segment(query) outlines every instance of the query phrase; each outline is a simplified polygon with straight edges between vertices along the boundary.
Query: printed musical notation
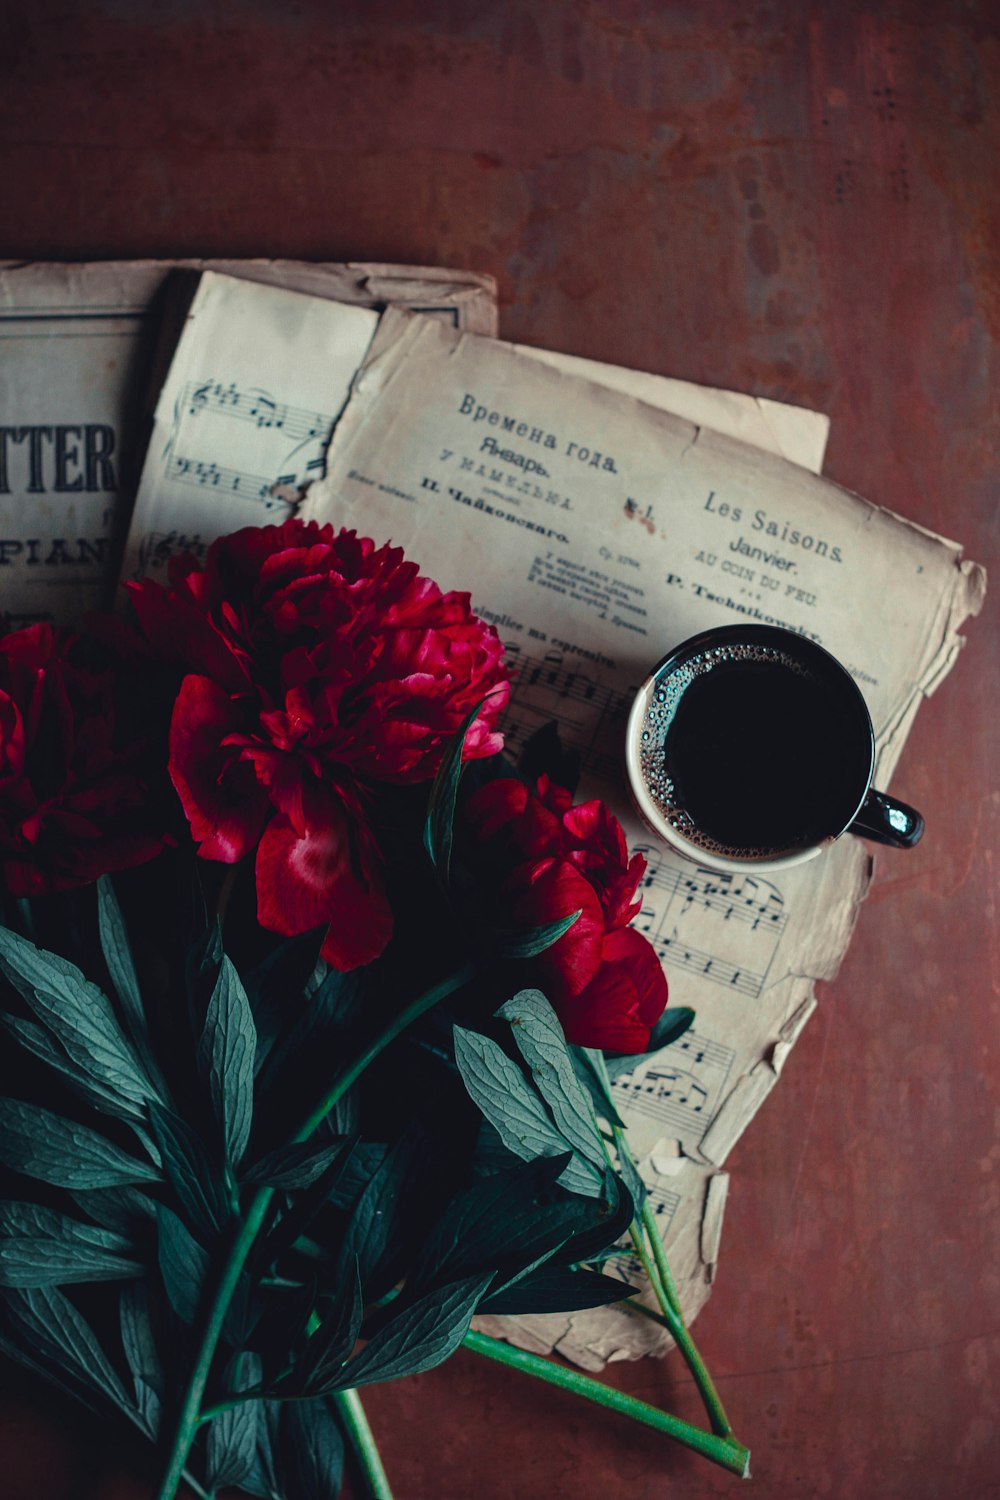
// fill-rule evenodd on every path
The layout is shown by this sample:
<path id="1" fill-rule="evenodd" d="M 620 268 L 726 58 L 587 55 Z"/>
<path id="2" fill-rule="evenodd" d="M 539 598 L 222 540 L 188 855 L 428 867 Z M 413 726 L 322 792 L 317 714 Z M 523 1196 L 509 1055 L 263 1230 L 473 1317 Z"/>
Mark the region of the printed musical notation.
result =
<path id="1" fill-rule="evenodd" d="M 223 467 L 215 463 L 198 461 L 174 454 L 169 460 L 166 472 L 167 477 L 177 482 L 195 486 L 204 489 L 216 489 L 262 502 L 265 508 L 287 511 L 288 504 L 271 493 L 277 481 Z"/>
<path id="2" fill-rule="evenodd" d="M 187 382 L 178 406 L 192 416 L 214 414 L 248 422 L 256 428 L 272 430 L 297 443 L 329 435 L 334 419 L 332 415 L 278 402 L 267 392 L 258 388 L 243 389 L 233 382 L 224 383 L 217 380 Z"/>
<path id="3" fill-rule="evenodd" d="M 200 534 L 174 529 L 168 532 L 152 531 L 142 538 L 139 548 L 139 562 L 142 575 L 164 569 L 174 556 L 190 555 L 202 560 L 207 550 L 207 544 Z"/>
<path id="4" fill-rule="evenodd" d="M 255 514 L 246 516 L 246 523 L 258 519 L 258 508 L 286 514 L 290 507 L 286 491 L 294 492 L 323 474 L 324 453 L 335 419 L 335 415 L 278 402 L 265 389 L 214 379 L 187 381 L 175 403 L 172 430 L 165 457 L 164 478 L 249 503 Z M 239 420 L 249 429 L 234 446 L 231 432 L 218 426 Z M 221 454 L 230 455 L 229 466 L 217 462 Z M 231 466 L 234 453 L 239 453 L 239 467 Z"/>
<path id="5" fill-rule="evenodd" d="M 650 845 L 636 846 L 648 863 L 640 889 L 644 902 L 635 924 L 651 941 L 665 964 L 672 972 L 679 969 L 748 998 L 760 996 L 788 921 L 783 894 L 773 883 L 748 873 L 719 872 L 667 863 L 661 851 Z"/>
<path id="6" fill-rule="evenodd" d="M 517 643 L 505 642 L 507 659 L 513 674 L 512 694 L 504 724 L 505 743 L 516 756 L 537 730 L 550 722 L 556 722 L 565 747 L 578 751 L 589 776 L 618 786 L 622 779 L 622 736 L 634 689 L 611 687 L 594 679 L 583 666 L 554 649 L 539 657 L 525 652 Z"/>
<path id="7" fill-rule="evenodd" d="M 625 1110 L 641 1112 L 674 1129 L 681 1138 L 696 1142 L 701 1138 L 721 1102 L 735 1055 L 732 1049 L 691 1030 L 660 1054 L 653 1065 L 619 1078 L 613 1086 Z"/>

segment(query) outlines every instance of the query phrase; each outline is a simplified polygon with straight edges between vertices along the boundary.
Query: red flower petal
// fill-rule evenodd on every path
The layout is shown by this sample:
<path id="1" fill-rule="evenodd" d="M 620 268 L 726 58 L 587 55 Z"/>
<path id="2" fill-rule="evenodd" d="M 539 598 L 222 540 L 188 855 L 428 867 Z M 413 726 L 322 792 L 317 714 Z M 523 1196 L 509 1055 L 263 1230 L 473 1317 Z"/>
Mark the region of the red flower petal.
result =
<path id="1" fill-rule="evenodd" d="M 257 853 L 256 870 L 259 920 L 265 928 L 290 936 L 329 924 L 321 955 L 337 969 L 347 970 L 370 962 L 384 950 L 392 931 L 392 911 L 375 872 L 376 851 L 364 826 L 350 823 L 343 810 L 333 799 L 312 795 L 308 830 L 301 836 L 283 814 L 274 815 L 265 830 Z"/>
<path id="2" fill-rule="evenodd" d="M 600 964 L 604 938 L 604 921 L 600 905 L 590 884 L 568 864 L 547 860 L 515 870 L 507 884 L 514 923 L 518 929 L 542 926 L 579 911 L 580 915 L 569 930 L 535 959 L 542 988 L 553 1005 L 581 992 L 595 975 Z"/>
<path id="3" fill-rule="evenodd" d="M 265 823 L 270 805 L 267 792 L 260 786 L 252 763 L 241 758 L 241 749 L 222 741 L 243 727 L 243 715 L 226 690 L 208 678 L 190 675 L 184 679 L 175 705 L 170 728 L 170 772 L 201 857 L 232 864 L 252 852 Z"/>
<path id="4" fill-rule="evenodd" d="M 609 934 L 605 944 L 604 958 L 594 978 L 580 994 L 556 1007 L 568 1041 L 574 1044 L 625 1053 L 642 1052 L 648 1047 L 651 1029 L 664 1010 L 667 1000 L 667 983 L 654 949 L 643 936 L 631 928 Z"/>

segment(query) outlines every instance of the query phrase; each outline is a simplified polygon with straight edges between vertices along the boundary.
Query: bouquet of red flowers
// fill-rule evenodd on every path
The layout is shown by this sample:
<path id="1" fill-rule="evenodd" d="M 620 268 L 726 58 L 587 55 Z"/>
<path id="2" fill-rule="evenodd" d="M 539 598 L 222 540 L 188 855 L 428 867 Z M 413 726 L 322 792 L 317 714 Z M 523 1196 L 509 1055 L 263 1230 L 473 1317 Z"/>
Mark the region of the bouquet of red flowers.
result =
<path id="1" fill-rule="evenodd" d="M 691 1012 L 666 1009 L 667 985 L 652 946 L 630 926 L 643 864 L 602 802 L 581 803 L 546 773 L 527 780 L 503 760 L 500 722 L 510 693 L 500 641 L 460 593 L 444 593 L 395 547 L 292 521 L 237 533 L 175 567 L 168 585 L 131 585 L 128 617 L 94 619 L 78 631 L 32 625 L 0 639 L 1 1024 L 11 1043 L 0 1108 L 0 1161 L 8 1170 L 8 1200 L 0 1204 L 0 1348 L 92 1407 L 125 1415 L 158 1447 L 164 1500 L 184 1481 L 202 1497 L 229 1486 L 272 1500 L 338 1493 L 346 1438 L 359 1455 L 372 1495 L 390 1495 L 356 1391 L 436 1365 L 462 1343 L 658 1426 L 740 1474 L 748 1465 L 690 1337 L 612 1097 L 612 1075 L 683 1032 Z M 630 1298 L 634 1291 L 615 1270 L 623 1246 L 640 1259 L 666 1325 L 686 1355 L 712 1419 L 709 1433 L 471 1329 L 474 1315 L 572 1310 Z"/>

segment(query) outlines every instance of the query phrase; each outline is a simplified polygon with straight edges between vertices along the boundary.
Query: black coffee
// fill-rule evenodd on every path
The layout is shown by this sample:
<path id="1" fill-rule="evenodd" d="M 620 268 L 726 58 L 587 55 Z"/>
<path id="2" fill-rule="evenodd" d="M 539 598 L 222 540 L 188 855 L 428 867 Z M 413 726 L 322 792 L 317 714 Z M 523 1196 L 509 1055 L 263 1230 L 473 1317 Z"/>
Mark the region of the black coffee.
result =
<path id="1" fill-rule="evenodd" d="M 648 791 L 669 822 L 685 838 L 703 849 L 731 858 L 762 859 L 813 846 L 840 832 L 853 816 L 870 774 L 864 733 L 859 735 L 858 711 L 841 683 L 821 668 L 814 670 L 788 653 L 765 646 L 736 644 L 704 651 L 669 671 L 655 685 L 640 753 Z"/>

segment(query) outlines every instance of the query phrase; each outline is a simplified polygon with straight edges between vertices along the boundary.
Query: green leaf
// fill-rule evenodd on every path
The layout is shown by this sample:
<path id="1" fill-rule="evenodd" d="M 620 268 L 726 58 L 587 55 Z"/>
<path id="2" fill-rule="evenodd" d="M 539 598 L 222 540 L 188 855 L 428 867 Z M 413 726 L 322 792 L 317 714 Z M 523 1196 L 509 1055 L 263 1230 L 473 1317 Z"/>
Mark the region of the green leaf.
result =
<path id="1" fill-rule="evenodd" d="M 164 1387 L 163 1371 L 156 1348 L 149 1312 L 147 1285 L 143 1280 L 125 1285 L 119 1301 L 119 1311 L 122 1345 L 134 1385 L 136 1411 L 143 1429 L 151 1439 L 155 1440 L 160 1428 Z"/>
<path id="2" fill-rule="evenodd" d="M 244 1401 L 221 1413 L 209 1422 L 206 1443 L 206 1484 L 212 1492 L 227 1486 L 240 1486 L 253 1467 L 256 1455 L 258 1414 L 256 1401 Z M 235 1395 L 260 1386 L 260 1362 L 253 1353 L 243 1352 L 233 1356 L 227 1369 L 226 1384 L 228 1394 Z"/>
<path id="3" fill-rule="evenodd" d="M 629 1192 L 619 1176 L 609 1168 L 605 1173 L 598 1213 L 592 1226 L 584 1230 L 565 1245 L 560 1252 L 560 1260 L 583 1264 L 603 1252 L 628 1232 L 635 1215 L 635 1207 Z"/>
<path id="4" fill-rule="evenodd" d="M 521 1315 L 533 1313 L 567 1312 L 608 1305 L 635 1293 L 638 1289 L 614 1277 L 560 1266 L 546 1265 L 527 1277 L 484 1299 L 480 1311 L 494 1315 Z"/>
<path id="5" fill-rule="evenodd" d="M 129 1257 L 134 1247 L 127 1239 L 99 1227 L 73 1219 L 55 1210 L 30 1203 L 0 1203 L 0 1285 L 12 1287 L 36 1287 L 94 1281 L 126 1279 L 142 1274 L 142 1264 Z"/>
<path id="6" fill-rule="evenodd" d="M 47 1375 L 79 1397 L 95 1392 L 134 1418 L 135 1410 L 118 1375 L 108 1360 L 90 1326 L 65 1295 L 55 1287 L 9 1290 L 2 1294 L 5 1326 L 13 1336 L 15 1356 Z"/>
<path id="7" fill-rule="evenodd" d="M 103 874 L 97 882 L 99 936 L 104 957 L 132 1042 L 149 1078 L 154 1082 L 158 1098 L 167 1099 L 168 1091 L 153 1048 L 126 928 L 110 877 Z"/>
<path id="8" fill-rule="evenodd" d="M 281 1284 L 266 1283 L 261 1286 L 257 1305 L 261 1311 L 253 1331 L 253 1348 L 262 1356 L 263 1382 L 268 1388 L 282 1378 L 289 1366 L 292 1354 L 305 1344 L 309 1322 L 317 1305 L 318 1279 L 314 1276 L 301 1283 Z"/>
<path id="9" fill-rule="evenodd" d="M 533 957 L 549 948 L 570 929 L 582 914 L 582 908 L 570 915 L 525 931 L 507 935 L 500 940 L 495 950 L 498 958 L 520 960 Z"/>
<path id="10" fill-rule="evenodd" d="M 606 1166 L 606 1156 L 589 1098 L 574 1071 L 562 1028 L 550 1003 L 539 990 L 522 990 L 496 1012 L 510 1023 L 515 1042 L 563 1137 L 578 1155 L 590 1162 L 602 1176 Z"/>
<path id="11" fill-rule="evenodd" d="M 301 1015 L 300 1006 L 317 967 L 319 951 L 325 930 L 321 930 L 297 935 L 276 944 L 256 966 L 243 972 L 243 980 L 254 1019 L 257 1036 L 254 1074 L 259 1074 L 275 1047 L 288 1035 L 290 1003 L 295 1002 L 296 1022 Z"/>
<path id="12" fill-rule="evenodd" d="M 292 1246 L 331 1197 L 334 1188 L 350 1162 L 357 1140 L 355 1136 L 345 1140 L 339 1153 L 314 1183 L 300 1193 L 290 1206 L 285 1207 L 280 1218 L 264 1239 L 258 1240 L 253 1256 L 253 1262 L 257 1272 L 261 1272 L 280 1258 Z"/>
<path id="13" fill-rule="evenodd" d="M 569 1144 L 556 1127 L 542 1100 L 528 1083 L 520 1069 L 504 1052 L 498 1044 L 478 1033 L 456 1026 L 453 1031 L 456 1061 L 470 1096 L 497 1131 L 506 1147 L 524 1160 L 563 1154 Z M 596 1197 L 601 1193 L 600 1179 L 591 1164 L 575 1154 L 559 1180 L 564 1187 L 585 1196 Z"/>
<path id="14" fill-rule="evenodd" d="M 318 964 L 296 1003 L 292 1024 L 288 1024 L 289 999 L 287 990 L 282 997 L 284 1014 L 282 1032 L 267 1060 L 263 1076 L 264 1091 L 296 1089 L 293 1080 L 301 1076 L 303 1058 L 309 1063 L 320 1049 L 327 1053 L 359 1014 L 368 980 L 364 968 L 343 972 Z M 300 991 L 291 991 L 297 997 Z"/>
<path id="15" fill-rule="evenodd" d="M 79 1207 L 98 1224 L 131 1240 L 135 1239 L 138 1229 L 146 1219 L 153 1220 L 156 1212 L 156 1202 L 146 1194 L 131 1186 L 120 1186 L 74 1191 L 70 1195 Z"/>
<path id="16" fill-rule="evenodd" d="M 75 1122 L 58 1116 L 39 1106 L 12 1099 L 1 1099 L 0 1104 L 0 1161 L 11 1168 L 55 1185 L 75 1189 L 160 1181 L 160 1174 L 154 1167 L 133 1157 L 96 1132 Z"/>
<path id="17" fill-rule="evenodd" d="M 636 1217 L 640 1212 L 647 1195 L 647 1189 L 631 1154 L 623 1131 L 616 1140 L 616 1152 L 618 1168 L 621 1178 L 633 1201 Z"/>
<path id="18" fill-rule="evenodd" d="M 478 1304 L 493 1279 L 493 1272 L 489 1272 L 444 1285 L 417 1300 L 381 1328 L 346 1366 L 341 1381 L 341 1387 L 346 1388 L 403 1377 L 431 1368 L 443 1362 L 462 1342 Z"/>
<path id="19" fill-rule="evenodd" d="M 646 1058 L 677 1040 L 689 1029 L 695 1018 L 695 1013 L 690 1007 L 673 1007 L 665 1010 L 652 1030 L 649 1045 L 645 1052 L 637 1054 L 623 1054 L 605 1053 L 604 1058 L 609 1077 L 613 1081 L 618 1077 L 633 1070 Z"/>
<path id="20" fill-rule="evenodd" d="M 255 1461 L 242 1482 L 242 1490 L 263 1500 L 288 1500 L 289 1492 L 283 1478 L 283 1469 L 279 1462 L 280 1440 L 281 1406 L 277 1401 L 262 1400 L 251 1404 L 257 1420 Z"/>
<path id="21" fill-rule="evenodd" d="M 223 953 L 219 974 L 208 1005 L 199 1053 L 201 1071 L 207 1082 L 215 1114 L 221 1129 L 226 1162 L 235 1171 L 248 1143 L 252 1117 L 256 1031 L 246 992 L 230 959 Z"/>
<path id="22" fill-rule="evenodd" d="M 450 1204 L 422 1246 L 406 1284 L 410 1293 L 495 1266 L 502 1281 L 557 1252 L 565 1242 L 594 1222 L 595 1206 L 593 1199 L 558 1196 L 557 1201 L 539 1202 L 547 1197 L 571 1156 L 566 1153 L 558 1157 L 546 1157 L 478 1180 Z"/>
<path id="23" fill-rule="evenodd" d="M 344 1456 L 344 1442 L 338 1423 L 324 1399 L 291 1402 L 282 1415 L 282 1460 L 289 1479 L 287 1494 L 298 1500 L 338 1500 L 343 1478 Z"/>
<path id="24" fill-rule="evenodd" d="M 209 1238 L 223 1231 L 230 1220 L 232 1211 L 219 1175 L 200 1136 L 179 1116 L 153 1102 L 150 1107 L 150 1121 L 165 1173 L 187 1219 L 193 1227 Z"/>
<path id="25" fill-rule="evenodd" d="M 578 1046 L 570 1046 L 569 1053 L 575 1072 L 589 1094 L 597 1117 L 606 1120 L 609 1124 L 624 1128 L 624 1123 L 616 1109 L 610 1091 L 605 1085 L 600 1069 L 595 1060 L 600 1054 L 591 1049 Z"/>
<path id="26" fill-rule="evenodd" d="M 181 1219 L 165 1205 L 159 1204 L 157 1208 L 157 1241 L 160 1272 L 171 1306 L 184 1323 L 191 1325 L 195 1322 L 210 1269 L 210 1258 L 202 1246 L 194 1239 Z"/>
<path id="27" fill-rule="evenodd" d="M 90 1398 L 90 1391 L 86 1395 L 69 1379 L 64 1379 L 54 1365 L 36 1356 L 37 1351 L 34 1342 L 30 1349 L 23 1347 L 17 1339 L 8 1338 L 2 1331 L 2 1325 L 6 1320 L 0 1307 L 0 1355 L 28 1370 L 38 1378 L 59 1390 L 72 1401 L 80 1404 L 93 1413 L 98 1409 Z"/>
<path id="28" fill-rule="evenodd" d="M 282 1146 L 269 1153 L 241 1176 L 243 1185 L 264 1185 L 283 1190 L 296 1190 L 310 1187 L 340 1155 L 345 1143 L 341 1137 L 331 1142 L 311 1140 L 304 1143 Z"/>
<path id="29" fill-rule="evenodd" d="M 74 1092 L 101 1111 L 134 1125 L 143 1121 L 144 1113 L 142 1107 L 123 1097 L 116 1088 L 106 1085 L 70 1059 L 55 1038 L 40 1025 L 9 1013 L 0 1013 L 0 1026 L 14 1037 L 24 1048 L 66 1079 Z"/>
<path id="30" fill-rule="evenodd" d="M 462 768 L 462 755 L 468 731 L 487 700 L 484 696 L 467 716 L 445 750 L 431 789 L 424 832 L 424 845 L 434 868 L 446 883 L 449 875 L 457 794 Z"/>
<path id="31" fill-rule="evenodd" d="M 308 1396 L 320 1395 L 339 1389 L 343 1365 L 353 1351 L 360 1332 L 364 1310 L 361 1284 L 356 1260 L 352 1275 L 338 1281 L 339 1299 L 325 1313 L 320 1325 L 308 1340 L 290 1375 L 290 1384 L 295 1391 Z"/>
<path id="32" fill-rule="evenodd" d="M 331 1186 L 329 1194 L 332 1203 L 339 1208 L 353 1208 L 368 1182 L 388 1153 L 388 1148 L 384 1143 L 359 1140 L 356 1135 L 351 1137 L 353 1148 L 346 1162 L 344 1171 Z"/>
<path id="33" fill-rule="evenodd" d="M 0 928 L 0 968 L 60 1045 L 75 1067 L 104 1088 L 111 1088 L 125 1104 L 141 1109 L 158 1093 L 122 1032 L 110 1001 L 97 986 L 88 981 L 75 965 L 34 945 L 8 929 Z"/>
<path id="34" fill-rule="evenodd" d="M 410 1139 L 404 1138 L 393 1146 L 370 1179 L 359 1199 L 343 1236 L 338 1254 L 338 1278 L 350 1278 L 352 1265 L 357 1261 L 362 1282 L 366 1286 L 378 1274 L 392 1248 L 396 1229 L 401 1216 L 415 1155 L 414 1147 Z"/>

